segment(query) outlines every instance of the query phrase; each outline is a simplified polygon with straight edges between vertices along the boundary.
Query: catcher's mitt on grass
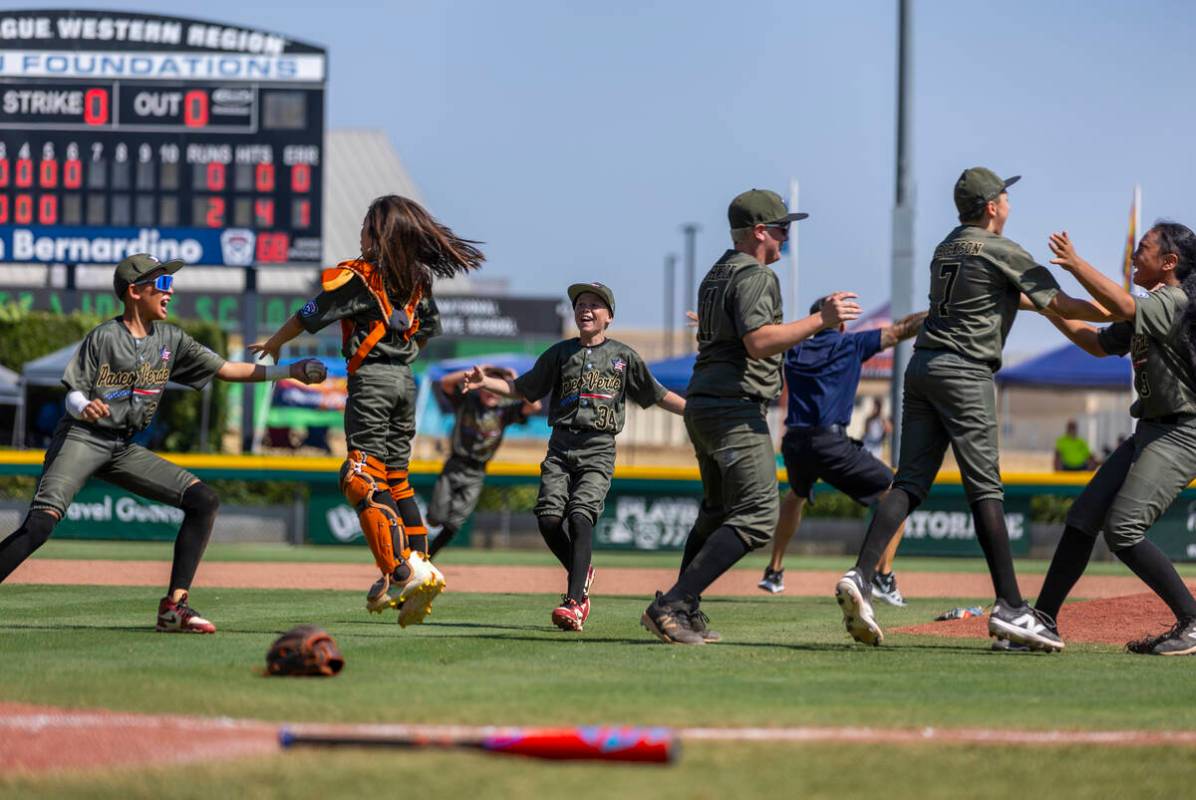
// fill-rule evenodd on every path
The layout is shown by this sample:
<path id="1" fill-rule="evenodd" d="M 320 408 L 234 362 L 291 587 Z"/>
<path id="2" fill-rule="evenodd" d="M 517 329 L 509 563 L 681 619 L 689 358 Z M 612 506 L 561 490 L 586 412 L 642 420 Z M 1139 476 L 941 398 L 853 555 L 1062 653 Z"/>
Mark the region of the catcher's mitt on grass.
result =
<path id="1" fill-rule="evenodd" d="M 336 675 L 344 666 L 344 659 L 335 642 L 327 632 L 315 625 L 300 625 L 286 632 L 275 641 L 266 654 L 267 675 L 330 676 Z"/>

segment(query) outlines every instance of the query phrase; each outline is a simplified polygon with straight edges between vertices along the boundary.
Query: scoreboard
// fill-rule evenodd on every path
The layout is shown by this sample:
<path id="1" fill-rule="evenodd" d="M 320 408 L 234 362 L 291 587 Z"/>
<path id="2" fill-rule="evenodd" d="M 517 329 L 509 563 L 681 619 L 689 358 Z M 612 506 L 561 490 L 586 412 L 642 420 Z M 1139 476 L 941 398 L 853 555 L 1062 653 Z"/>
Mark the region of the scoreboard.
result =
<path id="1" fill-rule="evenodd" d="M 114 263 L 130 252 L 151 252 L 163 259 L 178 257 L 192 264 L 250 265 L 319 262 L 322 257 L 323 132 L 326 55 L 322 49 L 272 33 L 183 18 L 96 11 L 0 12 L 0 263 Z"/>

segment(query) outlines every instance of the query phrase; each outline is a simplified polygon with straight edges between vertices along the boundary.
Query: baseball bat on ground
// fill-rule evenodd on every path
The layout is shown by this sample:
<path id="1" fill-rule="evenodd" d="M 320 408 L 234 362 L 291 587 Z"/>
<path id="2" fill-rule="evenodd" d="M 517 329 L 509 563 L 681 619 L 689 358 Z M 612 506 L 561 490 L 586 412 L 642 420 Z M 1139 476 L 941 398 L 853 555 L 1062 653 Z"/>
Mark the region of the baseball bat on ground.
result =
<path id="1" fill-rule="evenodd" d="M 649 763 L 669 763 L 679 755 L 679 744 L 673 732 L 666 728 L 619 727 L 539 728 L 490 728 L 472 729 L 387 727 L 347 729 L 305 727 L 283 727 L 279 732 L 280 745 L 285 748 L 302 746 L 315 747 L 446 748 L 470 748 L 487 752 L 553 760 L 590 760 Z"/>

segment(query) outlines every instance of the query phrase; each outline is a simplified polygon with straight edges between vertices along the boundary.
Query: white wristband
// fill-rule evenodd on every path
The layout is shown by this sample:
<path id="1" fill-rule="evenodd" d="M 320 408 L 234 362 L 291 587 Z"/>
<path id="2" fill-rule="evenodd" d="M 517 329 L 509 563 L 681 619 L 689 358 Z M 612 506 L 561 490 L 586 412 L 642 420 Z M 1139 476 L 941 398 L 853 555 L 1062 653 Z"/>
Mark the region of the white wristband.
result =
<path id="1" fill-rule="evenodd" d="M 80 390 L 73 390 L 67 394 L 65 401 L 65 406 L 68 413 L 75 419 L 83 419 L 82 413 L 84 409 L 90 402 L 87 398 Z"/>
<path id="2" fill-rule="evenodd" d="M 265 367 L 265 379 L 271 381 L 276 381 L 282 379 L 290 378 L 290 365 L 280 365 L 276 364 Z"/>

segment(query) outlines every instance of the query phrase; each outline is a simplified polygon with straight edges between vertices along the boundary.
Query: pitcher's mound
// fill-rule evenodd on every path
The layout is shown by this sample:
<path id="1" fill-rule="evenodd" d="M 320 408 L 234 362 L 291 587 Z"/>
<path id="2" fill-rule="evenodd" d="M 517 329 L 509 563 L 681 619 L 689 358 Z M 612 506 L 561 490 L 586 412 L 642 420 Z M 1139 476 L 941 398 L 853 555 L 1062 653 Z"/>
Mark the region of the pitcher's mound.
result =
<path id="1" fill-rule="evenodd" d="M 1161 633 L 1174 624 L 1174 616 L 1162 601 L 1151 593 L 1129 595 L 1064 604 L 1058 622 L 1059 631 L 1065 643 L 1096 643 L 1120 645 L 1143 636 Z M 984 639 L 988 637 L 986 617 L 927 623 L 893 629 L 896 633 Z"/>

